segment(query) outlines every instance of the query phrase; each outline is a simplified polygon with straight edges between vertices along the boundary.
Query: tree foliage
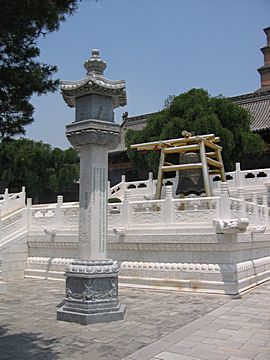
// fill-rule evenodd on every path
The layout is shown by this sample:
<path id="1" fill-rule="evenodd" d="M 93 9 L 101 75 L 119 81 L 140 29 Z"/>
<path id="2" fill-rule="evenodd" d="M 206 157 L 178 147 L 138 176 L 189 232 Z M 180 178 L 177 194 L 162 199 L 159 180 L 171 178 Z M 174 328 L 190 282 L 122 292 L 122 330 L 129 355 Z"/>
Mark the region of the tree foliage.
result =
<path id="1" fill-rule="evenodd" d="M 246 110 L 223 97 L 211 97 L 206 90 L 200 89 L 193 89 L 178 96 L 171 96 L 166 100 L 164 109 L 157 114 L 148 119 L 146 127 L 141 130 L 128 130 L 126 134 L 126 143 L 128 147 L 128 154 L 130 159 L 135 167 L 157 172 L 159 153 L 150 150 L 146 155 L 129 149 L 130 144 L 162 140 L 180 137 L 183 129 L 198 135 L 212 133 L 221 138 L 222 153 L 225 169 L 229 170 L 233 169 L 235 162 L 240 161 L 243 156 L 248 153 L 257 154 L 263 153 L 264 145 L 263 141 L 258 134 L 251 133 L 250 126 L 251 116 Z"/>
<path id="2" fill-rule="evenodd" d="M 9 138 L 19 134 L 25 134 L 25 126 L 34 122 L 33 113 L 34 109 L 30 101 L 31 96 L 35 94 L 39 95 L 57 90 L 58 80 L 52 80 L 52 76 L 57 70 L 56 66 L 48 65 L 39 61 L 40 50 L 37 45 L 37 41 L 40 36 L 45 36 L 54 31 L 58 30 L 61 22 L 75 12 L 79 0 L 0 0 L 0 113 L 0 139 Z"/>
<path id="3" fill-rule="evenodd" d="M 0 145 L 0 179 L 6 181 L 10 187 L 20 188 L 26 185 L 27 194 L 37 202 L 39 197 L 49 191 L 58 192 L 62 193 L 71 190 L 73 183 L 79 179 L 79 158 L 77 152 L 72 148 L 65 150 L 57 148 L 52 149 L 50 145 L 27 139 L 21 139 L 17 140 L 9 140 L 3 141 Z"/>

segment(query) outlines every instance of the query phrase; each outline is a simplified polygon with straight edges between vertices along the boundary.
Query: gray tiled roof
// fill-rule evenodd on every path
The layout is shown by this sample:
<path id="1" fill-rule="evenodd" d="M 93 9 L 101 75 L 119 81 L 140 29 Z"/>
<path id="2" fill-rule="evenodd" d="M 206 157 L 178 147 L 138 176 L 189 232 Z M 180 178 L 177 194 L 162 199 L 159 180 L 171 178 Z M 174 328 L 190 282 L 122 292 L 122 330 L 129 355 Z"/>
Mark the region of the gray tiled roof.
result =
<path id="1" fill-rule="evenodd" d="M 242 106 L 249 111 L 252 116 L 251 129 L 254 131 L 261 131 L 270 128 L 270 99 L 265 100 L 251 102 L 244 104 L 240 104 L 240 106 Z"/>
<path id="2" fill-rule="evenodd" d="M 256 131 L 262 131 L 270 128 L 270 89 L 260 89 L 253 93 L 246 94 L 231 98 L 233 102 L 243 107 L 249 111 L 252 117 L 251 126 L 251 130 Z"/>
<path id="3" fill-rule="evenodd" d="M 265 130 L 270 128 L 270 88 L 262 88 L 254 92 L 229 98 L 231 101 L 243 107 L 249 111 L 252 117 L 251 126 L 251 130 L 256 132 Z M 146 124 L 147 119 L 153 115 L 157 114 L 159 112 L 152 112 L 154 113 L 149 113 L 131 117 L 129 117 L 121 123 L 122 130 L 127 129 L 138 129 L 143 128 Z M 111 152 L 124 151 L 126 148 L 124 142 L 124 136 L 122 140 L 117 149 Z"/>

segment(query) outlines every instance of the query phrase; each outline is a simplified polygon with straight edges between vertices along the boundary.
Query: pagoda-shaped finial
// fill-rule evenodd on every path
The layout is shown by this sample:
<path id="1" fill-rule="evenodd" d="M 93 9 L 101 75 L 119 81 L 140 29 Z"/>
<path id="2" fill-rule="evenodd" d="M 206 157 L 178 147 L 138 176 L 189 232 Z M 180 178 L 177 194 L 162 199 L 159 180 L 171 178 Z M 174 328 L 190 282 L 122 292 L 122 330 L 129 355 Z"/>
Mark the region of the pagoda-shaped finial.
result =
<path id="1" fill-rule="evenodd" d="M 270 27 L 268 27 L 264 29 L 264 31 L 267 37 L 267 45 L 262 48 L 261 49 L 262 52 L 264 56 L 264 65 L 257 69 L 260 74 L 261 78 L 261 87 L 258 91 L 264 90 L 270 88 Z"/>
<path id="2" fill-rule="evenodd" d="M 104 71 L 105 70 L 107 66 L 105 61 L 101 60 L 99 50 L 95 49 L 93 49 L 91 58 L 87 60 L 84 64 L 84 66 L 87 71 L 87 75 L 89 76 L 89 75 L 93 76 L 100 75 L 102 76 Z"/>

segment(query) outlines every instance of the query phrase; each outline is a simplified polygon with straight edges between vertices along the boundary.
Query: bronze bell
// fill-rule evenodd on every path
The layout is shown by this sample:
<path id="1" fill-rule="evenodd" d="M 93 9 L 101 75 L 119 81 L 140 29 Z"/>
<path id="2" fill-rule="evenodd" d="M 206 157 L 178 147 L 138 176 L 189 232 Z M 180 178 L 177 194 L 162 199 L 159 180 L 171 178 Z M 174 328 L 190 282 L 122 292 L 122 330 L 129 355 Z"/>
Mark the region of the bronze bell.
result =
<path id="1" fill-rule="evenodd" d="M 179 178 L 178 185 L 176 191 L 176 195 L 180 195 L 180 197 L 187 196 L 191 194 L 200 195 L 205 193 L 202 170 L 201 168 L 195 168 L 193 169 L 188 169 L 179 171 Z M 183 164 L 200 163 L 200 155 L 197 153 L 188 152 L 190 153 L 181 153 L 179 156 L 179 164 Z"/>

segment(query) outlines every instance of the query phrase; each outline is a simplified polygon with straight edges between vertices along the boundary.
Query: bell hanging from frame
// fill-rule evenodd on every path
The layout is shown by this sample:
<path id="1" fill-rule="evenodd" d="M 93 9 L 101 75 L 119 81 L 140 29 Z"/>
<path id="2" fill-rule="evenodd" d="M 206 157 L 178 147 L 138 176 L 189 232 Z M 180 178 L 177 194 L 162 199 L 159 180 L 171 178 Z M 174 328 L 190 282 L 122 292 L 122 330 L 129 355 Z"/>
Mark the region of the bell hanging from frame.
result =
<path id="1" fill-rule="evenodd" d="M 180 195 L 180 197 L 188 196 L 192 194 L 196 195 L 200 195 L 205 193 L 203 178 L 202 169 L 200 168 L 196 168 L 192 169 L 188 169 L 179 171 L 178 185 L 176 191 L 176 195 Z M 181 153 L 179 156 L 179 164 L 183 164 L 200 163 L 200 157 L 198 153 Z"/>

